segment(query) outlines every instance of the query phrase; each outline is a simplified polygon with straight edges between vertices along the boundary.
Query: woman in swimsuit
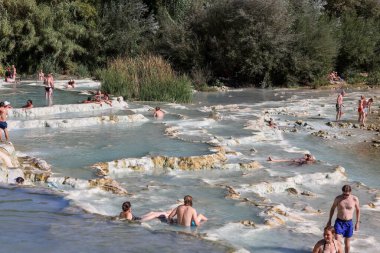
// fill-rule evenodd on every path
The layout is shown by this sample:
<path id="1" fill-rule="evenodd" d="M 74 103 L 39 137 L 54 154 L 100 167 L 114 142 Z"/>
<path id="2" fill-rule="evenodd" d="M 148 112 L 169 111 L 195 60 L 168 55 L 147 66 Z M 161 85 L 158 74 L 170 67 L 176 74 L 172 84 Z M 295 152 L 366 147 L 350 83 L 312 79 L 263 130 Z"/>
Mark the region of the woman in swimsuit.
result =
<path id="1" fill-rule="evenodd" d="M 122 204 L 122 209 L 123 211 L 119 214 L 119 218 L 122 219 L 124 219 L 132 221 L 149 221 L 156 218 L 164 219 L 166 221 L 169 215 L 172 211 L 173 210 L 171 210 L 164 212 L 150 212 L 146 214 L 141 217 L 136 217 L 138 216 L 133 215 L 131 208 L 131 203 L 128 201 L 127 201 Z"/>
<path id="2" fill-rule="evenodd" d="M 334 239 L 335 237 L 335 230 L 333 226 L 329 226 L 324 229 L 324 239 L 318 241 L 314 247 L 312 252 L 315 253 L 343 253 L 342 245 L 339 241 Z"/>

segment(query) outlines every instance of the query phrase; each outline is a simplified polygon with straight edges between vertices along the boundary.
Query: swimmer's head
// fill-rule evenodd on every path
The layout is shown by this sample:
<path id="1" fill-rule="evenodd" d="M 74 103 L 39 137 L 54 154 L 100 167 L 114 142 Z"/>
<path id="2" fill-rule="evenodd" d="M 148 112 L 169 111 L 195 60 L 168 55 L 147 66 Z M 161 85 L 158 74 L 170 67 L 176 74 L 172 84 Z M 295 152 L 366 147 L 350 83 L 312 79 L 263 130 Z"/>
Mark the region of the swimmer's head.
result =
<path id="1" fill-rule="evenodd" d="M 184 205 L 188 206 L 192 206 L 192 197 L 190 195 L 186 195 L 184 198 Z"/>
<path id="2" fill-rule="evenodd" d="M 334 241 L 335 234 L 335 230 L 333 226 L 327 226 L 326 228 L 325 226 L 324 233 L 324 237 L 326 241 L 331 242 L 333 239 Z"/>
<path id="3" fill-rule="evenodd" d="M 122 205 L 122 209 L 123 211 L 127 211 L 130 210 L 131 206 L 130 202 L 128 201 L 124 202 Z"/>

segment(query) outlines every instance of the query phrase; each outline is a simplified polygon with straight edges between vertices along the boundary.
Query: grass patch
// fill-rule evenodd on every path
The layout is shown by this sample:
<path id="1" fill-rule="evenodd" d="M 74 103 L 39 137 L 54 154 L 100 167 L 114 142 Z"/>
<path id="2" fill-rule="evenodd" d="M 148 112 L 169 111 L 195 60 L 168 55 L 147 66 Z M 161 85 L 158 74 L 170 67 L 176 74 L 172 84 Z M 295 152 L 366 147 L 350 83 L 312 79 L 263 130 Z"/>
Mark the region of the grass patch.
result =
<path id="1" fill-rule="evenodd" d="M 189 78 L 185 76 L 178 76 L 172 69 L 169 63 L 167 63 L 162 57 L 147 55 L 134 58 L 119 58 L 109 63 L 107 69 L 103 70 L 99 72 L 100 78 L 102 82 L 102 91 L 118 96 L 122 96 L 128 100 L 158 101 L 177 102 L 190 102 L 192 97 L 191 82 Z"/>

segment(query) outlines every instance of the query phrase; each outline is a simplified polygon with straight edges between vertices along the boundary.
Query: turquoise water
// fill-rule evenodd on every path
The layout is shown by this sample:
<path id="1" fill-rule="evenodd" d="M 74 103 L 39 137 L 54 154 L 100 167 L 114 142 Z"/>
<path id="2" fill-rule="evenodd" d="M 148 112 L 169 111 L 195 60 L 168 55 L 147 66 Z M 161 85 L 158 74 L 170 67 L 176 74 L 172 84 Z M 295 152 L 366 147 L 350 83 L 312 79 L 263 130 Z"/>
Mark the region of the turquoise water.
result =
<path id="1" fill-rule="evenodd" d="M 325 123 L 335 117 L 334 105 L 335 94 L 328 91 L 306 91 L 247 89 L 222 93 L 196 93 L 192 103 L 181 105 L 159 103 L 167 113 L 163 121 L 156 121 L 144 105 L 155 107 L 155 103 L 129 103 L 129 108 L 135 109 L 148 118 L 148 122 L 99 125 L 84 127 L 10 130 L 12 141 L 18 151 L 42 158 L 52 165 L 53 177 L 68 176 L 81 179 L 95 178 L 91 165 L 97 162 L 106 162 L 120 159 L 159 155 L 174 156 L 191 156 L 211 153 L 209 141 L 216 140 L 230 152 L 228 162 L 231 167 L 212 170 L 194 171 L 165 170 L 152 173 L 138 172 L 123 172 L 112 177 L 133 195 L 127 197 L 86 189 L 76 189 L 44 190 L 39 187 L 35 189 L 1 189 L 0 210 L 1 223 L 9 232 L 2 242 L 7 252 L 39 252 L 43 250 L 50 252 L 114 252 L 118 251 L 137 252 L 145 251 L 150 252 L 227 252 L 231 247 L 252 252 L 310 252 L 313 246 L 322 236 L 322 229 L 327 220 L 327 213 L 334 197 L 338 194 L 342 184 L 359 181 L 371 188 L 355 188 L 354 193 L 361 199 L 363 207 L 362 221 L 367 224 L 356 235 L 352 252 L 371 252 L 376 245 L 374 234 L 379 228 L 376 221 L 380 221 L 378 212 L 365 209 L 365 204 L 374 201 L 372 193 L 378 190 L 378 157 L 355 156 L 344 148 L 353 140 L 341 137 L 326 140 L 309 135 L 313 131 L 300 127 L 297 133 L 289 132 L 298 118 L 307 121 L 315 129 L 326 128 Z M 135 215 L 141 215 L 152 210 L 168 210 L 187 194 L 194 196 L 194 205 L 198 212 L 206 215 L 210 220 L 199 228 L 190 230 L 155 221 L 141 225 L 112 220 L 120 211 L 122 201 L 131 200 Z M 286 224 L 271 228 L 263 224 L 267 218 L 266 209 L 243 200 L 244 198 L 271 206 L 282 205 L 290 215 L 282 218 Z M 267 163 L 266 158 L 270 155 L 278 158 L 299 157 L 306 151 L 312 152 L 320 161 L 316 165 L 307 166 Z M 24 101 L 35 92 L 40 96 L 39 87 L 21 86 L 4 96 L 15 104 Z M 267 110 L 284 131 L 278 131 L 260 125 L 255 129 L 246 128 L 250 124 L 254 126 Z M 73 92 L 56 93 L 55 103 L 76 103 L 82 96 Z M 342 176 L 329 181 L 323 173 L 330 173 L 337 164 L 346 168 L 347 180 Z M 264 167 L 258 170 L 242 170 L 235 166 L 240 162 L 247 163 L 253 160 L 259 161 Z M 356 119 L 352 107 L 357 94 L 353 92 L 346 99 L 347 119 Z M 294 187 L 301 191 L 312 191 L 317 197 L 292 196 L 283 189 Z M 242 195 L 240 201 L 226 198 L 228 184 Z M 323 211 L 317 215 L 308 214 L 302 211 L 306 205 Z M 211 106 L 215 106 L 221 117 L 219 121 L 210 119 Z M 85 114 L 64 114 L 48 116 L 60 118 L 79 118 Z M 178 131 L 178 137 L 164 135 L 167 127 L 175 127 Z M 240 225 L 241 220 L 250 220 L 258 224 L 256 229 Z M 101 115 L 131 113 L 123 110 L 102 111 Z M 17 240 L 22 242 L 15 246 Z"/>

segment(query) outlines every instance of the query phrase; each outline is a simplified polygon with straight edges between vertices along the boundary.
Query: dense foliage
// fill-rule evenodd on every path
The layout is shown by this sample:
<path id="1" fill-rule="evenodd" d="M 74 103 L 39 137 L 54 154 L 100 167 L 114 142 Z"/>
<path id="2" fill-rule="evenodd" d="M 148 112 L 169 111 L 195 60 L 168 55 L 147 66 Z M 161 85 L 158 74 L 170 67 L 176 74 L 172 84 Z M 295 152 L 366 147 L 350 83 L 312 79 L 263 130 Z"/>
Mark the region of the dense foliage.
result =
<path id="1" fill-rule="evenodd" d="M 327 83 L 327 74 L 336 69 L 347 81 L 355 81 L 359 77 L 371 84 L 377 84 L 380 78 L 380 1 L 376 0 L 177 0 L 14 0 L 0 0 L 0 69 L 13 64 L 17 66 L 19 72 L 29 74 L 35 73 L 39 69 L 49 72 L 82 75 L 90 75 L 110 67 L 109 63 L 116 59 L 122 58 L 126 61 L 146 55 L 156 55 L 164 57 L 178 73 L 185 74 L 191 78 L 196 87 L 224 82 L 230 85 L 253 85 L 263 87 L 275 86 L 320 85 Z"/>
<path id="2" fill-rule="evenodd" d="M 170 65 L 162 57 L 141 55 L 133 58 L 122 58 L 116 59 L 108 64 L 108 68 L 100 72 L 100 76 L 102 81 L 102 89 L 106 92 L 118 96 L 120 95 L 129 100 L 159 101 L 180 102 L 189 102 L 191 99 L 192 93 L 190 80 L 185 76 L 178 76 L 172 69 Z"/>

